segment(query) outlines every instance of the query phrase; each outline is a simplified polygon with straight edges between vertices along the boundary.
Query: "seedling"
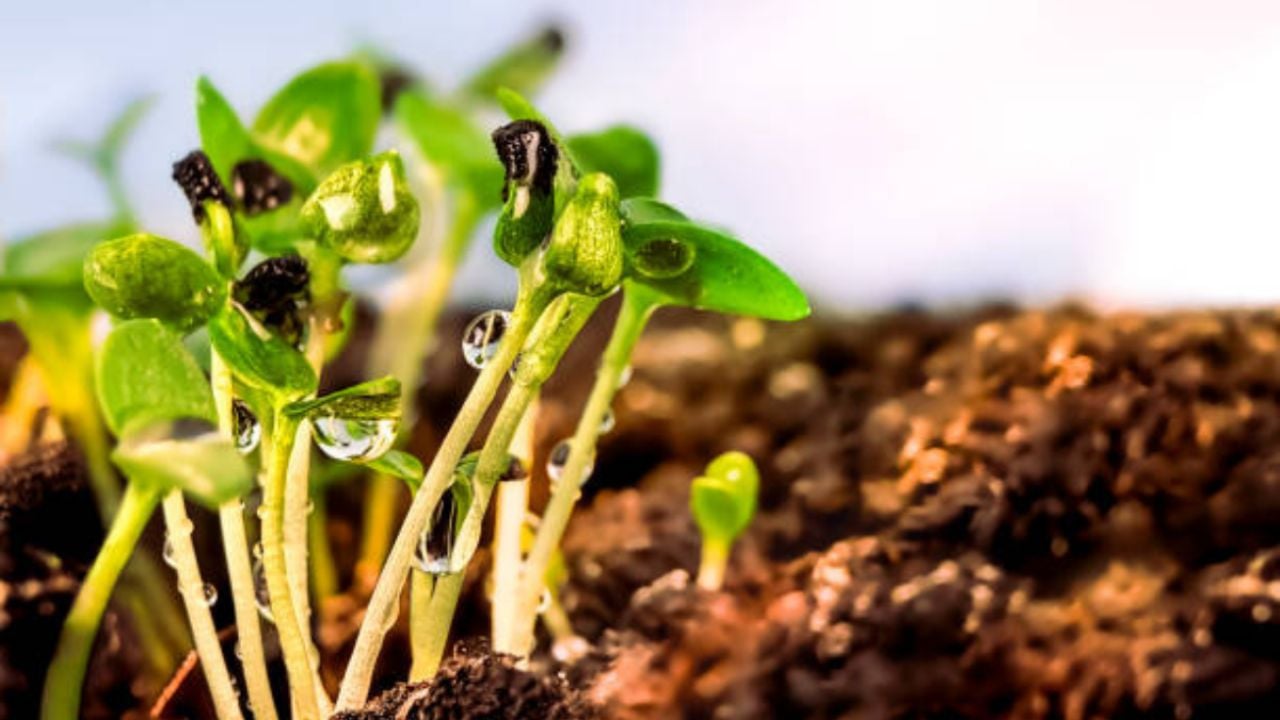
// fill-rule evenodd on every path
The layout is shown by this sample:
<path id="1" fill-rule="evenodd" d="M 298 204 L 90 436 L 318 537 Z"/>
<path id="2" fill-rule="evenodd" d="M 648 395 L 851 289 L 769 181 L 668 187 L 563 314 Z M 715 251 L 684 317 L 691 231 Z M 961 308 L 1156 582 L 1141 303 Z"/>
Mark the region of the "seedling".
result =
<path id="1" fill-rule="evenodd" d="M 744 453 L 733 451 L 720 455 L 708 465 L 704 475 L 693 480 L 689 505 L 702 535 L 701 561 L 697 579 L 698 587 L 708 591 L 718 591 L 722 585 L 732 544 L 749 524 L 755 513 L 759 486 L 759 475 L 753 460 Z"/>

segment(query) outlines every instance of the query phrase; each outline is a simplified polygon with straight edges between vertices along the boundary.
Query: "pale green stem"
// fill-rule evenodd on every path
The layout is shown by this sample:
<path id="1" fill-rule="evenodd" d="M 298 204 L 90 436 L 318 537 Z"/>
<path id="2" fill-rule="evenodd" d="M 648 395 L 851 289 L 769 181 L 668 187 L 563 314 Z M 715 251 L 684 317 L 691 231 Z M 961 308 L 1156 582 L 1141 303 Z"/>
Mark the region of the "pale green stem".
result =
<path id="1" fill-rule="evenodd" d="M 178 580 L 178 588 L 186 609 L 194 644 L 206 682 L 209 688 L 217 717 L 221 720 L 239 720 L 243 717 L 238 696 L 231 679 L 211 613 L 191 536 L 193 525 L 187 514 L 181 490 L 175 489 L 167 492 L 163 502 L 166 535 Z"/>
<path id="2" fill-rule="evenodd" d="M 85 578 L 64 623 L 45 681 L 41 718 L 45 720 L 74 720 L 78 718 L 83 682 L 99 626 L 114 587 L 160 498 L 159 492 L 132 484 L 127 484 L 122 502 L 97 557 Z"/>
<path id="3" fill-rule="evenodd" d="M 256 720 L 275 720 L 277 714 L 269 679 L 259 614 L 256 602 L 256 590 L 243 514 L 243 501 L 238 498 L 220 505 L 218 514 L 237 630 L 237 642 L 251 710 Z M 232 374 L 217 352 L 213 352 L 211 358 L 211 382 L 218 415 L 219 431 L 225 436 L 234 438 Z"/>
<path id="4" fill-rule="evenodd" d="M 630 361 L 632 352 L 653 309 L 652 305 L 637 300 L 629 293 L 624 293 L 620 311 L 583 413 L 570 442 L 571 449 L 566 465 L 540 521 L 533 545 L 525 560 L 513 631 L 515 635 L 508 647 L 510 652 L 518 657 L 527 657 L 532 650 L 537 610 L 545 584 L 547 568 L 567 526 L 595 449 L 602 424 Z"/>
<path id="5" fill-rule="evenodd" d="M 455 469 L 528 334 L 550 299 L 548 292 L 522 281 L 522 289 L 512 313 L 511 323 L 494 357 L 490 359 L 479 375 L 429 467 L 402 523 L 374 589 L 343 679 L 335 709 L 340 712 L 354 710 L 365 703 L 375 663 L 385 635 L 393 625 L 401 594 L 419 538 L 434 507 L 451 483 Z"/>
<path id="6" fill-rule="evenodd" d="M 719 591 L 723 583 L 730 552 L 731 545 L 718 539 L 708 538 L 704 534 L 701 551 L 701 559 L 696 583 L 698 587 L 704 590 L 714 592 Z"/>
<path id="7" fill-rule="evenodd" d="M 409 676 L 409 682 L 420 682 L 432 678 L 441 664 L 451 628 L 449 618 L 464 586 L 465 572 L 448 574 L 435 577 L 429 592 L 424 592 L 424 583 L 432 583 L 432 579 L 425 573 L 414 571 L 413 585 L 415 605 L 411 607 L 416 616 L 411 618 L 412 663 Z"/>
<path id="8" fill-rule="evenodd" d="M 276 626 L 288 676 L 293 703 L 299 717 L 306 720 L 317 720 L 322 716 L 318 704 L 316 685 L 318 681 L 310 659 L 308 637 L 303 628 L 292 593 L 292 586 L 289 580 L 285 550 L 285 487 L 290 454 L 297 434 L 297 422 L 277 412 L 273 422 L 271 447 L 263 490 L 263 501 L 261 505 L 263 561 L 270 606 Z"/>
<path id="9" fill-rule="evenodd" d="M 312 592 L 320 602 L 337 594 L 338 590 L 338 581 L 336 564 L 328 538 L 326 525 L 327 511 L 327 503 L 323 492 L 317 492 L 313 498 L 314 510 L 309 517 L 309 532 Z"/>
<path id="10" fill-rule="evenodd" d="M 527 474 L 525 478 L 500 483 L 497 492 L 495 515 L 493 549 L 493 598 L 514 597 L 518 591 L 520 567 L 522 559 L 522 538 L 528 506 L 530 480 Z M 523 463 L 529 469 L 533 459 L 535 426 L 540 403 L 535 397 L 522 418 L 509 451 Z M 499 639 L 510 637 L 510 627 L 514 620 L 514 603 L 493 602 L 491 606 L 491 638 L 495 650 L 502 651 L 498 646 Z"/>
<path id="11" fill-rule="evenodd" d="M 471 506 L 459 532 L 453 551 L 463 557 L 471 557 L 479 542 L 484 518 L 496 485 L 509 466 L 509 449 L 516 432 L 531 403 L 552 373 L 572 341 L 601 302 L 601 298 L 567 295 L 558 301 L 539 324 L 538 329 L 525 346 L 515 380 L 498 412 L 477 464 L 473 479 L 474 495 Z M 430 627 L 447 627 L 452 623 L 457 600 L 455 596 L 450 603 L 432 601 Z M 493 601 L 496 606 L 516 599 L 495 594 Z"/>
<path id="12" fill-rule="evenodd" d="M 449 297 L 461 258 L 480 218 L 479 205 L 470 194 L 464 192 L 457 196 L 452 227 L 441 248 L 424 259 L 406 274 L 396 295 L 387 305 L 381 315 L 371 347 L 369 377 L 392 375 L 401 381 L 403 414 L 401 425 L 407 435 L 417 421 L 415 397 L 420 384 L 425 359 L 432 346 L 438 322 Z M 376 575 L 390 545 L 402 480 L 377 473 L 372 479 L 366 492 L 365 519 L 362 530 L 361 552 L 355 575 L 357 584 Z"/>

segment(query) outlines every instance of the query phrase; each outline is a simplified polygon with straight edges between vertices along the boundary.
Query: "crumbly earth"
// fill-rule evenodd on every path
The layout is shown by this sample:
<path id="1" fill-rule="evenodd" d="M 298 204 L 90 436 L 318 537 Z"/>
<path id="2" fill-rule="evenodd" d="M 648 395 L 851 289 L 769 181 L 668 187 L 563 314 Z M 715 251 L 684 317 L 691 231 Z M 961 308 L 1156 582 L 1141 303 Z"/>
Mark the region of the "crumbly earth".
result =
<path id="1" fill-rule="evenodd" d="M 405 717 L 492 717 L 529 697 L 609 718 L 1215 718 L 1273 718 L 1280 715 L 1280 313 L 1264 310 L 1103 315 L 1075 306 L 1034 312 L 992 307 L 947 315 L 906 310 L 858 320 L 817 320 L 787 327 L 677 313 L 661 314 L 636 351 L 633 378 L 614 404 L 618 426 L 605 438 L 594 475 L 563 545 L 571 577 L 559 596 L 578 636 L 543 642 L 528 674 L 481 650 L 462 653 L 435 685 L 393 686 L 403 669 L 403 642 L 395 638 L 377 681 L 389 692 L 356 717 L 381 717 L 413 695 L 434 698 Z M 688 508 L 688 482 L 716 453 L 741 449 L 755 457 L 763 474 L 759 515 L 736 547 L 722 593 L 694 588 L 699 542 Z M 540 457 L 572 431 L 607 324 L 600 324 L 574 349 L 546 393 L 539 433 Z M 472 376 L 446 342 L 430 363 L 414 449 L 428 454 Z M 330 531 L 334 539 L 358 537 L 359 487 L 332 488 Z M 486 635 L 484 582 L 470 579 L 455 637 Z M 339 663 L 358 612 L 323 630 Z M 546 501 L 546 477 L 535 462 L 534 505 Z M 349 574 L 350 543 L 336 544 L 339 562 Z M 456 337 L 465 316 L 448 323 L 443 337 Z M 356 374 L 339 365 L 329 378 L 336 383 Z"/>

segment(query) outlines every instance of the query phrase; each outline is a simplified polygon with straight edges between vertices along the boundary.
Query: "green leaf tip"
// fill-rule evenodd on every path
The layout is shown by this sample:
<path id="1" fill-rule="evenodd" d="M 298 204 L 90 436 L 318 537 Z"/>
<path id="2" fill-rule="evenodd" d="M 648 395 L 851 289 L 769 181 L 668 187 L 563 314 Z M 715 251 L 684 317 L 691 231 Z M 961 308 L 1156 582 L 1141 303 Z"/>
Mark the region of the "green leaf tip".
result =
<path id="1" fill-rule="evenodd" d="M 677 305 L 724 313 L 757 317 L 770 320 L 795 321 L 810 314 L 809 300 L 791 278 L 765 257 L 729 235 L 692 222 L 666 218 L 660 203 L 643 206 L 631 205 L 632 212 L 639 210 L 642 221 L 624 223 L 622 235 L 626 250 L 628 291 L 646 295 L 656 305 Z M 685 266 L 684 260 L 689 257 L 693 259 Z"/>
<path id="2" fill-rule="evenodd" d="M 707 466 L 705 475 L 694 480 L 691 489 L 691 510 L 704 538 L 720 543 L 730 544 L 749 524 L 755 513 L 759 488 L 759 473 L 752 459 L 744 453 L 732 451 L 718 457 Z"/>
<path id="3" fill-rule="evenodd" d="M 318 398 L 296 401 L 285 407 L 283 412 L 290 417 L 306 417 L 329 416 L 352 420 L 398 420 L 402 414 L 400 400 L 401 386 L 399 381 L 392 377 L 385 377 L 346 388 Z"/>
<path id="4" fill-rule="evenodd" d="M 403 451 L 395 450 L 389 450 L 378 458 L 363 464 L 372 470 L 388 476 L 395 477 L 405 481 L 411 492 L 416 492 L 422 481 L 425 470 L 420 460 L 411 454 Z"/>
<path id="5" fill-rule="evenodd" d="M 623 249 L 620 231 L 619 200 L 617 186 L 606 174 L 593 173 L 581 178 L 574 195 L 555 224 L 542 258 L 544 271 L 549 280 L 568 291 L 593 296 L 606 294 L 616 288 L 621 278 L 623 267 Z"/>
<path id="6" fill-rule="evenodd" d="M 409 249 L 417 235 L 420 222 L 420 208 L 409 187 L 401 157 L 396 151 L 389 151 L 365 160 L 357 160 L 338 168 L 323 181 L 302 207 L 301 220 L 317 240 L 348 262 L 361 263 L 384 263 L 396 260 Z"/>
<path id="7" fill-rule="evenodd" d="M 122 436 L 139 427 L 182 419 L 195 419 L 210 423 L 216 422 L 216 410 L 206 377 L 177 334 L 155 319 L 124 321 L 114 327 L 97 350 L 95 361 L 95 385 L 104 420 L 113 433 Z"/>
<path id="8" fill-rule="evenodd" d="M 154 318 L 184 333 L 204 324 L 225 301 L 227 288 L 213 268 L 193 251 L 174 241 L 144 233 L 140 233 L 98 244 L 85 256 L 83 273 L 85 289 L 93 300 L 114 316 L 123 319 Z"/>

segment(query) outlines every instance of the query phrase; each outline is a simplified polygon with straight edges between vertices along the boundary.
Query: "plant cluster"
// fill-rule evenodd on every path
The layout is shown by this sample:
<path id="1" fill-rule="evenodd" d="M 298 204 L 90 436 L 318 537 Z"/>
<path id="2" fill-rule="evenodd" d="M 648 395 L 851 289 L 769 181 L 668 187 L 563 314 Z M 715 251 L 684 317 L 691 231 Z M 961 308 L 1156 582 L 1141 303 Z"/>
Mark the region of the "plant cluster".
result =
<path id="1" fill-rule="evenodd" d="M 208 78 L 195 86 L 201 147 L 175 163 L 173 177 L 189 201 L 204 253 L 137 229 L 115 170 L 120 147 L 141 110 L 133 109 L 87 156 L 101 170 L 119 203 L 117 219 L 16 242 L 5 253 L 0 302 L 31 339 L 33 359 L 66 396 L 50 399 L 86 451 L 110 531 L 70 613 L 45 688 L 44 718 L 76 718 L 83 678 L 102 613 L 151 513 L 162 505 L 167 540 L 163 559 L 175 569 L 188 627 L 220 718 L 242 718 L 241 699 L 209 611 L 218 593 L 203 581 L 192 539 L 187 500 L 208 506 L 218 517 L 236 622 L 241 673 L 253 717 L 319 718 L 364 705 L 383 638 L 395 623 L 408 578 L 413 680 L 429 679 L 439 666 L 461 585 L 492 500 L 498 495 L 492 639 L 497 650 L 528 657 L 539 612 L 565 632 L 553 597 L 566 572 L 556 550 L 593 463 L 598 438 L 612 423 L 610 403 L 625 379 L 632 352 L 654 310 L 671 305 L 778 320 L 796 320 L 810 312 L 806 298 L 786 275 L 748 246 L 656 199 L 659 170 L 657 149 L 641 131 L 621 125 L 590 134 L 564 135 L 522 95 L 538 87 L 561 54 L 561 36 L 550 30 L 512 48 L 455 91 L 441 93 L 374 52 L 318 66 L 292 79 L 246 124 Z M 422 381 L 421 368 L 459 261 L 484 218 L 496 212 L 493 251 L 515 271 L 519 284 L 512 308 L 483 313 L 465 330 L 461 351 L 479 374 L 429 464 L 397 448 L 415 419 L 408 398 Z M 335 700 L 319 677 L 311 605 L 340 591 L 324 528 L 323 482 L 349 474 L 314 468 L 313 445 L 329 462 L 371 473 L 356 588 L 370 599 Z M 529 454 L 520 438 L 562 356 L 605 299 L 620 293 L 620 310 L 577 429 L 548 459 L 553 495 L 535 529 L 526 523 Z M 738 453 L 718 458 L 694 484 L 692 506 L 706 540 L 700 584 L 714 590 L 721 582 L 731 543 L 752 518 L 759 478 L 750 459 Z M 403 272 L 380 310 L 367 382 L 321 395 L 319 379 L 348 336 L 354 317 L 344 267 L 398 262 Z M 287 703 L 278 706 L 268 680 L 262 632 L 274 625 L 289 683 Z M 482 420 L 510 379 L 486 438 L 469 453 Z M 400 150 L 374 151 L 383 120 L 398 133 Z M 110 316 L 110 329 L 96 346 L 91 339 L 95 307 Z M 487 133 L 485 116 L 500 108 L 510 121 Z M 413 494 L 402 521 L 394 522 L 403 485 Z"/>

